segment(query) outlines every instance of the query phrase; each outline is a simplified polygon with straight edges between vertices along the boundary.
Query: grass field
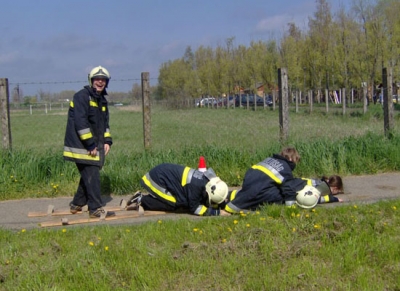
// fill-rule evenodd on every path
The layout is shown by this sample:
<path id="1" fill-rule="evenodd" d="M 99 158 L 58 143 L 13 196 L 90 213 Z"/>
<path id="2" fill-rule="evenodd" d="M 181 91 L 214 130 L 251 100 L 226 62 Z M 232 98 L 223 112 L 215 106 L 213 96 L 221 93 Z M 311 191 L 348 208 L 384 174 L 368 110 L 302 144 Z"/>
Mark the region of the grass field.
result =
<path id="1" fill-rule="evenodd" d="M 250 111 L 238 108 L 229 110 L 223 109 L 163 110 L 153 107 L 151 119 L 151 150 L 144 151 L 142 113 L 136 108 L 112 108 L 111 110 L 111 129 L 114 143 L 102 171 L 103 193 L 125 194 L 134 192 L 140 188 L 139 178 L 155 165 L 165 162 L 181 164 L 196 168 L 201 155 L 205 156 L 208 167 L 212 167 L 231 187 L 240 185 L 245 171 L 252 165 L 275 153 L 280 152 L 279 133 L 279 111 L 265 110 Z M 397 150 L 400 145 L 399 129 L 395 127 L 392 139 L 385 139 L 383 132 L 383 117 L 382 108 L 378 105 L 372 106 L 366 115 L 360 114 L 360 109 L 344 116 L 336 112 L 327 114 L 323 112 L 324 108 L 314 107 L 314 112 L 309 113 L 307 108 L 300 108 L 300 113 L 290 112 L 290 124 L 288 145 L 296 145 L 303 159 L 294 172 L 299 176 L 317 176 L 335 174 L 346 175 L 394 171 L 399 169 L 400 157 Z M 13 145 L 13 152 L 1 152 L 1 168 L 5 174 L 0 177 L 0 200 L 15 198 L 59 196 L 72 195 L 77 184 L 78 174 L 74 164 L 62 161 L 63 142 L 66 120 L 66 109 L 54 110 L 47 114 L 40 112 L 14 112 L 11 118 Z M 395 126 L 398 122 L 398 113 L 395 113 Z"/>
<path id="2" fill-rule="evenodd" d="M 398 246 L 400 227 L 399 215 L 400 201 L 387 201 L 365 205 L 343 205 L 339 207 L 308 210 L 274 205 L 266 207 L 257 212 L 226 217 L 213 217 L 198 219 L 160 220 L 139 225 L 111 226 L 88 226 L 69 228 L 23 230 L 16 232 L 0 229 L 0 290 L 400 290 L 400 250 Z M 208 165 L 232 186 L 239 185 L 247 168 L 280 149 L 278 115 L 277 111 L 215 110 L 175 110 L 165 111 L 155 108 L 152 114 L 152 151 L 143 151 L 141 112 L 112 108 L 111 123 L 114 145 L 102 172 L 103 192 L 117 194 L 134 192 L 139 186 L 139 178 L 154 165 L 163 162 L 181 163 L 196 168 L 199 156 L 204 154 Z M 338 113 L 310 113 L 303 107 L 299 113 L 290 112 L 290 144 L 296 146 L 303 158 L 294 173 L 299 176 L 311 176 L 336 173 L 342 175 L 383 172 L 399 170 L 400 160 L 399 152 L 400 140 L 396 126 L 390 139 L 384 138 L 382 108 L 372 106 L 366 115 L 355 112 L 345 116 Z M 72 195 L 79 177 L 73 164 L 64 162 L 61 158 L 66 117 L 64 112 L 53 112 L 47 115 L 35 113 L 31 115 L 17 112 L 12 117 L 13 152 L 1 152 L 1 199 Z"/>

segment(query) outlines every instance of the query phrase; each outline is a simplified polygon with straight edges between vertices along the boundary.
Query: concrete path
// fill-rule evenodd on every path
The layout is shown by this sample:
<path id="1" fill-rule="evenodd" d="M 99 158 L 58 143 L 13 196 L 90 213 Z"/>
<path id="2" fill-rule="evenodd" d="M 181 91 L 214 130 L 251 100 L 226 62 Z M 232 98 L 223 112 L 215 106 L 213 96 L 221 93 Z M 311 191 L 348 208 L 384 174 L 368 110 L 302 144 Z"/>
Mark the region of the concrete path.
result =
<path id="1" fill-rule="evenodd" d="M 342 203 L 333 203 L 320 205 L 317 207 L 334 207 L 347 204 L 352 204 L 371 203 L 386 199 L 400 199 L 400 172 L 373 175 L 353 176 L 344 177 L 345 193 L 338 196 L 345 201 Z M 51 220 L 60 221 L 62 217 L 50 216 L 52 217 L 28 217 L 28 212 L 47 211 L 48 205 L 54 205 L 55 209 L 68 209 L 68 205 L 73 197 L 62 197 L 60 198 L 47 198 L 35 199 L 13 200 L 0 202 L 0 227 L 5 229 L 16 230 L 41 228 L 40 223 Z M 141 223 L 147 221 L 156 221 L 160 219 L 175 219 L 184 217 L 188 217 L 192 219 L 201 219 L 201 217 L 185 214 L 176 214 L 172 213 L 159 216 L 154 216 L 134 218 L 85 224 L 72 225 L 67 227 L 73 227 L 85 225 L 92 226 L 100 224 L 130 224 Z M 129 196 L 122 196 L 110 197 L 104 197 L 107 207 L 115 207 L 119 206 L 120 200 L 129 198 Z M 87 217 L 86 213 L 77 215 L 70 215 L 66 216 L 69 220 Z"/>

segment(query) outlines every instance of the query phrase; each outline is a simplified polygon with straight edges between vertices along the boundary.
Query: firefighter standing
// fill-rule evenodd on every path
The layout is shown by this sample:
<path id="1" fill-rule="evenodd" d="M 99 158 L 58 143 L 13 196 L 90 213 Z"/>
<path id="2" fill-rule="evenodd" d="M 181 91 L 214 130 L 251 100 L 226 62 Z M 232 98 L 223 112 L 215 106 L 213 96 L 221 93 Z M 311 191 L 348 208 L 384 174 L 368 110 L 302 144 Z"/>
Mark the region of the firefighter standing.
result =
<path id="1" fill-rule="evenodd" d="M 103 67 L 99 66 L 92 69 L 88 76 L 89 86 L 86 86 L 74 95 L 69 107 L 63 154 L 65 160 L 75 162 L 80 174 L 80 179 L 78 187 L 70 206 L 70 211 L 74 214 L 82 210 L 82 206 L 88 205 L 89 213 L 90 217 L 99 217 L 105 213 L 101 197 L 100 176 L 100 170 L 104 164 L 105 158 L 109 151 L 112 144 L 112 140 L 109 128 L 109 118 L 108 103 L 105 97 L 107 94 L 106 90 L 110 79 L 110 73 Z M 106 217 L 115 215 L 115 212 L 107 212 Z"/>

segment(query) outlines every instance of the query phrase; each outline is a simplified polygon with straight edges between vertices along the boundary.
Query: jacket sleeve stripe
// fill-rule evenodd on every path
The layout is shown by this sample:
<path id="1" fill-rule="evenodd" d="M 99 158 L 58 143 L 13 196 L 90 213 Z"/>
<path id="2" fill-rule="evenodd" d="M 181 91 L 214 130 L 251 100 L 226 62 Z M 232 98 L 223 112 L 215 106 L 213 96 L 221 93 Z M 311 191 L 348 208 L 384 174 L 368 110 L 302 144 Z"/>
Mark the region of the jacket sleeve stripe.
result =
<path id="1" fill-rule="evenodd" d="M 207 211 L 207 207 L 203 206 L 205 205 L 201 205 L 196 209 L 197 210 L 193 213 L 200 216 L 203 215 L 205 215 L 203 214 Z"/>

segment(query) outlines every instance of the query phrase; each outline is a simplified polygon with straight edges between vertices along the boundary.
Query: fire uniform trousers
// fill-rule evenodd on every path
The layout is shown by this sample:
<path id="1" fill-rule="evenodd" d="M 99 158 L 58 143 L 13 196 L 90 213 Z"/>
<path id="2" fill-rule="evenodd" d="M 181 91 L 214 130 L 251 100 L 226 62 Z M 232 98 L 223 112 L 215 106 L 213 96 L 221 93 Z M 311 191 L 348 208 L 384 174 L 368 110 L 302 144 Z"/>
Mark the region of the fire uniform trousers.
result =
<path id="1" fill-rule="evenodd" d="M 141 197 L 141 206 L 146 210 L 175 211 L 179 209 L 187 209 L 195 215 L 204 216 L 212 215 L 212 208 L 208 206 L 208 196 L 204 186 L 208 183 L 208 178 L 200 171 L 179 165 L 165 163 L 157 166 L 152 169 L 142 177 L 141 184 L 150 193 Z"/>
<path id="2" fill-rule="evenodd" d="M 318 204 L 328 203 L 339 202 L 339 199 L 333 195 L 329 186 L 327 182 L 323 180 L 317 179 L 311 179 L 307 178 L 309 179 L 304 179 L 307 181 L 307 185 L 309 185 L 317 188 L 321 193 L 321 195 L 319 199 Z"/>
<path id="3" fill-rule="evenodd" d="M 229 193 L 228 198 L 229 202 L 225 205 L 225 210 L 231 213 L 246 212 L 250 210 L 254 210 L 261 205 L 266 204 L 283 204 L 290 205 L 296 202 L 296 193 L 306 185 L 307 181 L 299 178 L 294 178 L 292 173 L 296 164 L 275 153 L 274 155 L 253 166 L 246 171 L 241 190 L 235 190 Z"/>
<path id="4" fill-rule="evenodd" d="M 65 160 L 75 162 L 79 171 L 81 176 L 78 188 L 72 202 L 75 205 L 82 206 L 88 204 L 89 210 L 95 210 L 103 205 L 101 197 L 100 180 L 100 170 L 104 164 L 105 159 L 104 146 L 105 143 L 112 145 L 112 140 L 109 128 L 109 118 L 108 103 L 105 97 L 107 94 L 105 90 L 100 94 L 96 93 L 94 89 L 89 86 L 85 86 L 84 88 L 75 94 L 70 104 L 64 144 L 64 150 L 63 155 Z M 87 153 L 97 147 L 97 154 L 94 158 Z"/>

